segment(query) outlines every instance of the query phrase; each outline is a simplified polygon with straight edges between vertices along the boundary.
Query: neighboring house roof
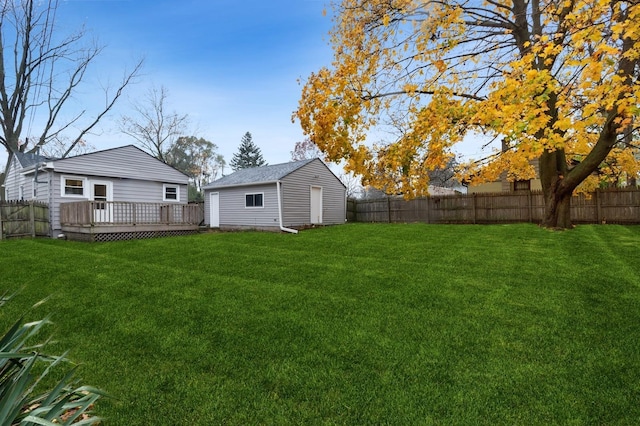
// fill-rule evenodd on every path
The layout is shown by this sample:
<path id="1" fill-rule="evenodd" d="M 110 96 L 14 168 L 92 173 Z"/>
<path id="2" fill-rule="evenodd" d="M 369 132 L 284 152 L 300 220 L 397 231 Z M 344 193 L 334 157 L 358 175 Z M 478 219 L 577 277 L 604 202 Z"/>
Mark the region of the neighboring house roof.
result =
<path id="1" fill-rule="evenodd" d="M 315 158 L 298 161 L 239 170 L 231 174 L 214 181 L 204 186 L 203 189 L 207 189 L 236 186 L 241 186 L 265 183 L 273 183 L 283 178 L 311 162 L 318 159 Z"/>
<path id="2" fill-rule="evenodd" d="M 428 185 L 428 194 L 431 196 L 436 196 L 455 195 L 461 192 L 453 188 L 442 187 L 440 186 Z"/>
<path id="3" fill-rule="evenodd" d="M 49 161 L 56 160 L 56 158 L 48 157 L 40 155 L 33 153 L 29 153 L 15 152 L 15 157 L 22 167 L 26 169 L 26 168 L 33 167 L 35 164 L 42 163 Z"/>

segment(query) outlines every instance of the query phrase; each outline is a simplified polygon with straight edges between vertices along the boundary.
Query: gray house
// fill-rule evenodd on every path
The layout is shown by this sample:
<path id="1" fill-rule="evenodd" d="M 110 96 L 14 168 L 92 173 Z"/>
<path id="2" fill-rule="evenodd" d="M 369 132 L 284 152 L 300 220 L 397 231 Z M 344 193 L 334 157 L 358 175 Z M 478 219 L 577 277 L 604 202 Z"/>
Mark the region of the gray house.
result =
<path id="1" fill-rule="evenodd" d="M 205 223 L 212 228 L 231 229 L 254 229 L 297 232 L 294 228 L 301 228 L 313 225 L 343 224 L 346 219 L 346 188 L 340 179 L 318 158 L 240 170 L 204 186 L 205 211 L 204 216 Z"/>
<path id="2" fill-rule="evenodd" d="M 120 147 L 62 159 L 55 159 L 27 153 L 18 153 L 13 157 L 5 182 L 5 196 L 7 200 L 34 200 L 49 204 L 51 236 L 68 231 L 63 225 L 74 225 L 79 232 L 88 227 L 99 225 L 114 232 L 122 232 L 123 225 L 138 225 L 132 231 L 142 231 L 141 224 L 170 223 L 183 212 L 176 213 L 169 207 L 186 205 L 188 194 L 188 176 L 132 145 Z M 67 219 L 62 218 L 68 210 Z"/>

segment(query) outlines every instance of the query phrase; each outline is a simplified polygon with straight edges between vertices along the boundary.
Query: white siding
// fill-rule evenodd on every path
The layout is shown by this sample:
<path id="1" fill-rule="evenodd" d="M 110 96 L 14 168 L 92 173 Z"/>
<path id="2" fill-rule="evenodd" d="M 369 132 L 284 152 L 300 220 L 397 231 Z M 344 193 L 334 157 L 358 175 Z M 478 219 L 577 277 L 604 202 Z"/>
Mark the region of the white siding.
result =
<path id="1" fill-rule="evenodd" d="M 283 226 L 292 227 L 310 225 L 310 195 L 312 186 L 322 187 L 322 214 L 323 224 L 329 225 L 336 224 L 344 224 L 346 217 L 346 208 L 345 187 L 337 177 L 319 160 L 314 160 L 288 175 L 282 179 L 283 217 Z"/>

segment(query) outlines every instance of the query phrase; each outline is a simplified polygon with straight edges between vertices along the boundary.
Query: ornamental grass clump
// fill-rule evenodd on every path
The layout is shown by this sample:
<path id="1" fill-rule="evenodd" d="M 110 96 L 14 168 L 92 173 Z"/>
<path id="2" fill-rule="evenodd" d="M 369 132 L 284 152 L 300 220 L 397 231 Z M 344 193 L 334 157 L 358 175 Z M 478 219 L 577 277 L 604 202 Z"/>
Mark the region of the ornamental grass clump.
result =
<path id="1" fill-rule="evenodd" d="M 101 419 L 91 413 L 94 404 L 99 397 L 105 395 L 101 391 L 92 387 L 79 385 L 78 380 L 74 377 L 77 366 L 72 366 L 57 383 L 49 387 L 45 378 L 71 364 L 66 355 L 54 356 L 43 353 L 49 340 L 42 342 L 38 340 L 44 326 L 51 322 L 46 318 L 39 321 L 25 322 L 25 317 L 21 316 L 0 339 L 0 426 L 25 425 L 90 425 L 98 423 Z M 0 308 L 11 298 L 6 293 L 0 296 Z"/>

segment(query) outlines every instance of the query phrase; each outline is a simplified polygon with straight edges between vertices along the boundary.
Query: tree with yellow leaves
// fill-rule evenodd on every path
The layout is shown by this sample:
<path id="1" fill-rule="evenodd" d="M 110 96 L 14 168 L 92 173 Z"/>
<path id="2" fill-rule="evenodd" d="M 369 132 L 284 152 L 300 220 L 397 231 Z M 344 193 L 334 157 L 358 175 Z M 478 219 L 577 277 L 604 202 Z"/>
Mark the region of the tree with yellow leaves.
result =
<path id="1" fill-rule="evenodd" d="M 506 171 L 510 179 L 526 179 L 536 175 L 530 161 L 538 157 L 546 210 L 543 226 L 563 228 L 571 227 L 569 208 L 572 193 L 604 164 L 616 164 L 618 173 L 638 174 L 637 118 L 640 113 L 640 7 L 636 1 L 598 0 L 346 0 L 334 5 L 335 19 L 331 41 L 335 54 L 332 66 L 312 74 L 305 83 L 295 116 L 305 132 L 330 160 L 344 160 L 349 170 L 365 177 L 363 183 L 410 197 L 426 194 L 428 171 L 441 167 L 452 157 L 455 144 L 472 134 L 483 134 L 501 140 L 505 149 L 475 164 L 466 171 L 477 180 L 493 180 Z"/>

